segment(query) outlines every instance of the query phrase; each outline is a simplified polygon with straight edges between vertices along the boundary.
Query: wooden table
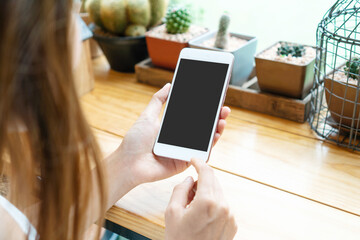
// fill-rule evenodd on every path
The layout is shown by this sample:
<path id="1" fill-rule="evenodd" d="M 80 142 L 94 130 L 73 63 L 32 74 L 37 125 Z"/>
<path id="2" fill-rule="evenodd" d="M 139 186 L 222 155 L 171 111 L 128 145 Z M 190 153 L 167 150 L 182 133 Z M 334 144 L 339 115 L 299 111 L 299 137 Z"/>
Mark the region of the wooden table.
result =
<path id="1" fill-rule="evenodd" d="M 308 123 L 301 124 L 233 107 L 225 132 L 213 151 L 209 163 L 215 170 L 230 205 L 235 214 L 239 229 L 235 239 L 360 239 L 360 154 L 337 146 L 319 139 L 310 128 Z M 82 97 L 82 104 L 86 115 L 99 141 L 105 155 L 109 154 L 117 147 L 128 130 L 147 105 L 151 97 L 158 89 L 144 84 L 137 83 L 134 74 L 118 73 L 110 70 L 105 58 L 99 58 L 94 61 L 95 79 L 95 89 Z M 191 167 L 183 173 L 166 180 L 142 185 L 133 190 L 111 208 L 105 216 L 108 220 L 152 239 L 164 239 L 164 213 L 174 186 L 190 175 L 197 176 Z"/>

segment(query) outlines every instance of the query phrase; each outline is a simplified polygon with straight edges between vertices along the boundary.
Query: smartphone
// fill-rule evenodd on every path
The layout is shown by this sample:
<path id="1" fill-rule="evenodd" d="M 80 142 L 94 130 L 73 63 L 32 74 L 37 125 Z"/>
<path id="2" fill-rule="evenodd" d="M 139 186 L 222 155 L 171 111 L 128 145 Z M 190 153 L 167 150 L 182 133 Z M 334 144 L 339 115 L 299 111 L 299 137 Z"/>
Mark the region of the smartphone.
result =
<path id="1" fill-rule="evenodd" d="M 184 48 L 180 53 L 174 75 L 170 92 L 166 104 L 164 113 L 162 118 L 160 130 L 155 142 L 153 149 L 155 155 L 169 158 L 187 161 L 194 157 L 207 161 L 211 151 L 214 136 L 225 97 L 231 74 L 234 58 L 231 53 L 189 48 Z"/>

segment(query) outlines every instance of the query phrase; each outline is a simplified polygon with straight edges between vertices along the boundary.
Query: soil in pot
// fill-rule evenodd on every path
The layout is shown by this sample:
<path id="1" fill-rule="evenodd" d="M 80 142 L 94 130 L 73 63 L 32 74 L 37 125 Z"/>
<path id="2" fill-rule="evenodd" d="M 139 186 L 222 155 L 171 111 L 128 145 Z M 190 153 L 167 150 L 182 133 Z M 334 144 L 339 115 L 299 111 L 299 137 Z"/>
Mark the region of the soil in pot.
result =
<path id="1" fill-rule="evenodd" d="M 316 54 L 316 48 L 309 46 L 304 46 L 304 54 L 300 57 L 294 57 L 290 55 L 282 56 L 277 54 L 278 49 L 283 42 L 279 42 L 258 54 L 255 58 L 256 64 L 256 69 L 260 90 L 300 99 L 301 99 L 307 96 L 313 84 L 314 74 L 314 66 Z"/>
<path id="2" fill-rule="evenodd" d="M 335 121 L 343 126 L 352 127 L 352 122 L 354 130 L 360 128 L 359 124 L 360 100 L 360 95 L 356 100 L 356 94 L 359 90 L 357 86 L 359 81 L 348 77 L 345 73 L 344 67 L 340 67 L 340 69 L 330 74 L 326 77 L 324 82 L 326 99 L 331 116 Z M 355 116 L 354 118 L 354 110 L 355 108 Z M 355 102 L 356 104 L 356 110 L 355 107 Z"/>
<path id="3" fill-rule="evenodd" d="M 169 69 L 175 69 L 179 54 L 182 49 L 189 46 L 188 42 L 192 39 L 203 34 L 209 30 L 200 26 L 191 25 L 186 33 L 178 34 L 171 34 L 167 33 L 166 29 L 165 24 L 159 26 L 154 28 L 146 33 L 146 40 L 148 48 L 149 55 L 154 65 Z"/>
<path id="4" fill-rule="evenodd" d="M 112 69 L 117 71 L 124 72 L 135 72 L 134 66 L 139 62 L 149 57 L 148 55 L 146 43 L 145 36 L 133 37 L 129 37 L 115 36 L 100 29 L 99 27 L 93 28 L 94 38 L 98 43 L 106 57 Z"/>

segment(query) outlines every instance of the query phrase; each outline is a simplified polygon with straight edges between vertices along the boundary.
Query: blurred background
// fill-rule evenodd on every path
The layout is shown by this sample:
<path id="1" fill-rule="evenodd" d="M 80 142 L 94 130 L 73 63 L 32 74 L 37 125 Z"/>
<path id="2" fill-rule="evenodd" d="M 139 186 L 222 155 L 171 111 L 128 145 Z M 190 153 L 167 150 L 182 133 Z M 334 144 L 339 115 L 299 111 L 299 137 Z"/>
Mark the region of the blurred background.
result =
<path id="1" fill-rule="evenodd" d="M 193 14 L 195 24 L 207 27 L 213 30 L 217 29 L 219 19 L 221 15 L 225 11 L 229 13 L 232 19 L 230 26 L 230 31 L 242 34 L 256 36 L 258 39 L 258 52 L 269 46 L 279 40 L 288 41 L 303 44 L 316 45 L 316 30 L 318 24 L 326 12 L 337 0 L 242 0 L 170 0 L 170 4 L 181 4 L 189 7 Z"/>

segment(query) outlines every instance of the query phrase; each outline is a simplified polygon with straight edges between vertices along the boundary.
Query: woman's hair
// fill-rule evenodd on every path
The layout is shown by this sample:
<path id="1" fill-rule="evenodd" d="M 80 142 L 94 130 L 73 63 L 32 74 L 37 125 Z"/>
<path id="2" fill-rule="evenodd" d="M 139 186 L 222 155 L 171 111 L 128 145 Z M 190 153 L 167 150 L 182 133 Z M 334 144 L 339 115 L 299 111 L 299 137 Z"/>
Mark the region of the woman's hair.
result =
<path id="1" fill-rule="evenodd" d="M 106 193 L 100 151 L 82 112 L 74 84 L 72 70 L 72 50 L 70 26 L 76 22 L 72 18 L 72 0 L 0 0 L 0 176 L 6 173 L 10 184 L 9 199 L 30 218 L 36 229 L 40 238 L 53 240 L 80 239 L 91 215 L 103 218 Z M 34 215 L 26 209 L 34 203 L 39 203 Z"/>

